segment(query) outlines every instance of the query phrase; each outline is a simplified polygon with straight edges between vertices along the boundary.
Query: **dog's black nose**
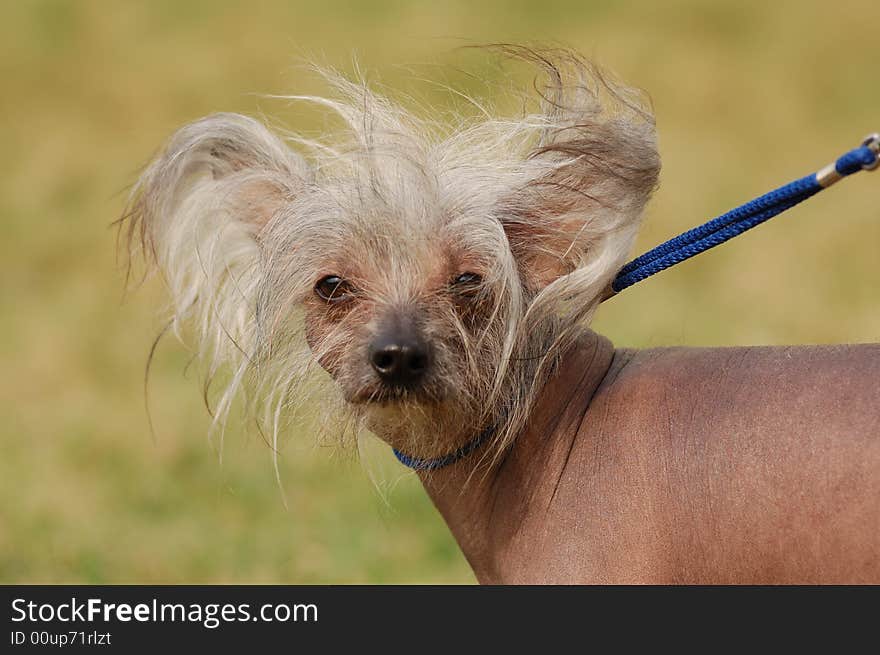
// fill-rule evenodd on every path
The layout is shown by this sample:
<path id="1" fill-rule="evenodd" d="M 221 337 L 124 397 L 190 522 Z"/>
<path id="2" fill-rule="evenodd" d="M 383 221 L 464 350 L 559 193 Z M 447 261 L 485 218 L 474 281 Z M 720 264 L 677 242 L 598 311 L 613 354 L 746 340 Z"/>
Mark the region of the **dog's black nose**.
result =
<path id="1" fill-rule="evenodd" d="M 411 327 L 397 325 L 394 329 L 386 330 L 373 341 L 369 354 L 370 363 L 383 382 L 392 386 L 408 388 L 416 385 L 423 377 L 429 367 L 429 355 L 427 346 Z"/>

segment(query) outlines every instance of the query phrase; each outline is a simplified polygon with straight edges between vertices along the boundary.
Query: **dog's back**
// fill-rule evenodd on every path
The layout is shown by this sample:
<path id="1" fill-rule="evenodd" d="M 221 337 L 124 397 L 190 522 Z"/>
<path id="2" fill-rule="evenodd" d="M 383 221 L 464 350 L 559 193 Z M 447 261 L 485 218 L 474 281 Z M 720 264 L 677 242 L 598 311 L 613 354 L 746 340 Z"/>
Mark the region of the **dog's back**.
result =
<path id="1" fill-rule="evenodd" d="M 484 576 L 518 582 L 787 583 L 861 583 L 880 580 L 880 361 L 880 345 L 775 348 L 666 349 L 618 352 L 576 430 L 559 429 L 516 446 L 510 464 L 500 472 L 496 507 L 520 507 L 515 529 L 491 535 L 496 557 Z"/>

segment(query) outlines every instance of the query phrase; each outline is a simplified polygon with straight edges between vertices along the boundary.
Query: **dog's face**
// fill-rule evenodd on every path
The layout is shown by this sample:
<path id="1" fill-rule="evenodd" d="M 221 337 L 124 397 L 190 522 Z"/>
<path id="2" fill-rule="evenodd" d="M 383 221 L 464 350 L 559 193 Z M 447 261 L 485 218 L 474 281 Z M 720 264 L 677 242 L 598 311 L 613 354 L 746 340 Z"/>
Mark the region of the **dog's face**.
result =
<path id="1" fill-rule="evenodd" d="M 558 345 L 585 326 L 604 288 L 628 253 L 643 205 L 655 185 L 658 167 L 651 116 L 633 103 L 627 90 L 596 79 L 591 68 L 571 53 L 556 53 L 559 61 L 519 49 L 512 54 L 539 62 L 550 75 L 542 111 L 515 119 L 475 121 L 444 135 L 361 86 L 334 79 L 340 100 L 313 99 L 340 115 L 348 126 L 349 140 L 333 144 L 298 140 L 313 156 L 303 157 L 256 121 L 239 115 L 217 114 L 182 128 L 143 176 L 132 198 L 130 232 L 158 262 L 175 296 L 174 320 L 194 319 L 211 376 L 222 363 L 232 360 L 234 374 L 217 414 L 223 416 L 235 391 L 251 376 L 272 422 L 294 402 L 311 395 L 326 411 L 330 395 L 341 402 L 332 404 L 405 451 L 425 457 L 446 452 L 489 423 L 500 424 L 499 440 L 511 436 Z M 332 388 L 313 381 L 315 371 L 329 372 Z M 602 92 L 618 104 L 612 113 L 601 101 Z"/>
<path id="2" fill-rule="evenodd" d="M 398 167 L 394 197 L 361 188 L 341 187 L 328 194 L 325 189 L 315 190 L 316 197 L 308 197 L 308 191 L 276 216 L 263 235 L 274 244 L 285 243 L 282 235 L 306 216 L 332 217 L 333 233 L 298 231 L 299 249 L 310 254 L 296 264 L 297 276 L 308 282 L 300 289 L 304 337 L 316 362 L 331 375 L 344 401 L 362 414 L 372 428 L 401 448 L 418 447 L 420 453 L 446 450 L 458 437 L 447 433 L 455 423 L 473 428 L 488 420 L 485 403 L 498 383 L 498 372 L 503 367 L 504 345 L 514 337 L 529 290 L 522 271 L 512 253 L 494 203 L 460 202 L 461 187 L 435 170 L 433 190 L 427 188 L 424 168 Z M 395 199 L 407 199 L 403 206 L 395 205 Z"/>
<path id="3" fill-rule="evenodd" d="M 350 243 L 342 245 L 315 270 L 312 293 L 303 300 L 306 338 L 319 363 L 335 379 L 347 403 L 370 405 L 392 405 L 415 404 L 428 407 L 454 402 L 458 396 L 467 396 L 481 369 L 491 369 L 495 362 L 487 361 L 478 366 L 467 357 L 480 351 L 480 342 L 489 327 L 495 305 L 497 280 L 492 280 L 495 264 L 488 255 L 468 249 L 450 226 L 440 224 L 429 234 L 388 234 L 388 221 L 383 219 L 384 241 L 368 247 L 353 234 L 341 236 Z M 356 249 L 360 256 L 354 259 L 339 256 Z"/>

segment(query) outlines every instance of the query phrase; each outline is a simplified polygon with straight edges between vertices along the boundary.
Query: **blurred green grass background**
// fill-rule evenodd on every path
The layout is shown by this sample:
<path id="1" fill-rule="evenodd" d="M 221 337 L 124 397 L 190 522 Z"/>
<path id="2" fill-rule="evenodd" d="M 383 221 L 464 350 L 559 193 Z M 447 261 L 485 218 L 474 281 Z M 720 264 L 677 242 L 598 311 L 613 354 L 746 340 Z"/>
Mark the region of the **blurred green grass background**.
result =
<path id="1" fill-rule="evenodd" d="M 371 76 L 394 88 L 413 75 L 403 64 L 461 64 L 457 45 L 493 41 L 559 41 L 574 46 L 651 93 L 657 113 L 665 171 L 638 245 L 640 250 L 760 192 L 814 169 L 880 126 L 879 44 L 880 4 L 872 0 L 827 2 L 630 2 L 547 0 L 540 2 L 268 2 L 188 1 L 118 2 L 20 0 L 0 6 L 0 147 L 0 251 L 3 263 L 0 337 L 0 583 L 223 583 L 472 582 L 470 570 L 415 478 L 390 464 L 383 447 L 372 448 L 383 482 L 378 491 L 356 459 L 317 445 L 310 434 L 291 434 L 279 464 L 290 507 L 286 511 L 272 471 L 270 451 L 257 437 L 240 430 L 228 433 L 222 465 L 206 438 L 209 422 L 194 373 L 183 375 L 188 352 L 170 339 L 159 349 L 149 388 L 157 438 L 151 441 L 143 400 L 143 374 L 147 351 L 161 324 L 155 315 L 163 296 L 154 282 L 123 300 L 123 276 L 115 260 L 114 220 L 139 169 L 171 131 L 184 122 L 215 111 L 266 112 L 292 128 L 321 129 L 322 118 L 256 95 L 322 91 L 295 63 L 305 55 L 351 71 L 353 52 Z M 595 328 L 627 346 L 771 344 L 878 340 L 880 315 L 876 289 L 880 234 L 880 177 L 879 173 L 857 177 L 741 239 L 629 291 L 602 309 Z M 442 110 L 455 101 L 438 87 L 422 86 L 422 97 Z M 496 70 L 467 55 L 479 74 L 491 77 Z"/>

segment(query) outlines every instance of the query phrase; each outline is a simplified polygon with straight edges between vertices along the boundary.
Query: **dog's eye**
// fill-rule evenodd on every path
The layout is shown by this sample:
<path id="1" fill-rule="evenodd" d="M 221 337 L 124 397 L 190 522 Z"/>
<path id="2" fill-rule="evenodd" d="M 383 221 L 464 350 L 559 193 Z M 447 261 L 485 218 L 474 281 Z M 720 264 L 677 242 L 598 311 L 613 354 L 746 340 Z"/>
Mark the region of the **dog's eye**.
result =
<path id="1" fill-rule="evenodd" d="M 452 287 L 456 292 L 464 294 L 472 294 L 478 291 L 482 282 L 482 277 L 476 273 L 468 272 L 464 272 L 455 277 L 452 282 Z"/>
<path id="2" fill-rule="evenodd" d="M 322 299 L 326 301 L 335 303 L 349 298 L 353 293 L 353 289 L 350 284 L 338 276 L 334 275 L 329 275 L 318 281 L 314 288 L 316 294 Z"/>

